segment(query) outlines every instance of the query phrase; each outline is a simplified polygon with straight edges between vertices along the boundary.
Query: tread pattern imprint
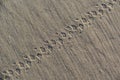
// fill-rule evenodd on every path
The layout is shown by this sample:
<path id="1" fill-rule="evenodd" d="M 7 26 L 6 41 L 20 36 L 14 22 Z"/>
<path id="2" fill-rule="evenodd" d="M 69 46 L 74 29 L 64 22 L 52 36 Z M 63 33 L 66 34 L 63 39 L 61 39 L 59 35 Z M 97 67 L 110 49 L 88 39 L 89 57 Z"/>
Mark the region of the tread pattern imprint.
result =
<path id="1" fill-rule="evenodd" d="M 0 80 L 120 80 L 120 0 L 0 0 Z"/>

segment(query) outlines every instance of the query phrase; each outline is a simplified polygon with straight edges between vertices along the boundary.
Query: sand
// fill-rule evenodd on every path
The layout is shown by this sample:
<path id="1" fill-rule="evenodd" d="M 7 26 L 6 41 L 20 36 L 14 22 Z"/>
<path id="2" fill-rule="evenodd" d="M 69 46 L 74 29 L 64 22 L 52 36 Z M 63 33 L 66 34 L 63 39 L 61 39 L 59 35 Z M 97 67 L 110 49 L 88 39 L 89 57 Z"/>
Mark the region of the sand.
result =
<path id="1" fill-rule="evenodd" d="M 0 80 L 120 80 L 120 0 L 0 0 Z"/>

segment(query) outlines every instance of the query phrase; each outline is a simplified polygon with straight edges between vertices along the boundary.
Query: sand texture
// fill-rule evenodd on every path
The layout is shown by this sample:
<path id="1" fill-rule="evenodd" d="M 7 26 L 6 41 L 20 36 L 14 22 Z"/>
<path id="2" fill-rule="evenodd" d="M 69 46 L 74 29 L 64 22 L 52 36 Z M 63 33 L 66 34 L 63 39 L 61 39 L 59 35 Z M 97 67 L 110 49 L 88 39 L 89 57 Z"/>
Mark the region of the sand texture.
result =
<path id="1" fill-rule="evenodd" d="M 120 0 L 0 0 L 0 80 L 120 80 Z"/>

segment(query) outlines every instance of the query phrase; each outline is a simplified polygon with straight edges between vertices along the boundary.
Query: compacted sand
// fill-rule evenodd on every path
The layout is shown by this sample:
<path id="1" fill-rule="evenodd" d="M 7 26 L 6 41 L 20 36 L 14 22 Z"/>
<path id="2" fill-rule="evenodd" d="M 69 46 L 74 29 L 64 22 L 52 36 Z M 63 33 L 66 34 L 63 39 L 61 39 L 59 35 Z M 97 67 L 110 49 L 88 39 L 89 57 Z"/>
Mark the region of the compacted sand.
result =
<path id="1" fill-rule="evenodd" d="M 120 80 L 120 0 L 0 0 L 0 80 Z"/>

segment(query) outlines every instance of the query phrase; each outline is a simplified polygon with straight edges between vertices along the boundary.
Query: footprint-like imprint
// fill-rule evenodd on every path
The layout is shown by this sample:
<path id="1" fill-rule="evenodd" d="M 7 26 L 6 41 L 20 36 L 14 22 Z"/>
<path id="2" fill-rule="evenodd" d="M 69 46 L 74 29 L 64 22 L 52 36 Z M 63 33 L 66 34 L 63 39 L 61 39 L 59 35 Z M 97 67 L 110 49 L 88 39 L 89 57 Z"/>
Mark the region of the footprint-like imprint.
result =
<path id="1" fill-rule="evenodd" d="M 20 68 L 16 68 L 15 71 L 17 74 L 18 75 L 22 74 L 21 73 L 21 69 Z"/>
<path id="2" fill-rule="evenodd" d="M 29 56 L 31 61 L 35 61 L 36 60 L 36 56 L 34 54 L 30 54 Z"/>
<path id="3" fill-rule="evenodd" d="M 5 71 L 1 71 L 0 74 L 0 80 L 11 80 L 14 75 L 18 75 L 17 76 L 21 75 L 23 70 L 29 70 L 31 68 L 32 64 L 32 63 L 36 62 L 41 61 L 42 57 L 46 55 L 50 55 L 50 52 L 51 54 L 53 50 L 54 52 L 54 48 L 59 47 L 60 47 L 66 43 L 64 42 L 71 41 L 69 40 L 75 36 L 71 36 L 71 34 L 78 33 L 78 34 L 82 34 L 87 27 L 88 29 L 88 26 L 92 26 L 91 25 L 94 21 L 94 20 L 99 18 L 100 20 L 103 17 L 106 12 L 111 12 L 113 8 L 114 10 L 114 5 L 120 5 L 120 1 L 116 0 L 112 0 L 111 2 L 103 2 L 99 4 L 96 4 L 96 8 L 87 12 L 83 14 L 82 14 L 80 18 L 76 18 L 75 21 L 77 21 L 77 25 L 76 23 L 72 24 L 70 24 L 67 26 L 65 26 L 64 31 L 61 31 L 54 33 L 58 36 L 52 39 L 46 40 L 43 42 L 46 44 L 38 47 L 40 48 L 36 47 L 33 49 L 37 52 L 35 54 L 31 54 L 25 55 L 23 57 L 23 61 L 20 61 L 16 62 L 16 68 L 6 69 Z"/>
<path id="4" fill-rule="evenodd" d="M 5 71 L 0 72 L 0 80 L 11 80 L 12 79 L 13 71 L 12 73 L 10 69 L 10 73 L 9 70 L 5 70 Z"/>

